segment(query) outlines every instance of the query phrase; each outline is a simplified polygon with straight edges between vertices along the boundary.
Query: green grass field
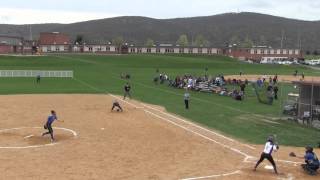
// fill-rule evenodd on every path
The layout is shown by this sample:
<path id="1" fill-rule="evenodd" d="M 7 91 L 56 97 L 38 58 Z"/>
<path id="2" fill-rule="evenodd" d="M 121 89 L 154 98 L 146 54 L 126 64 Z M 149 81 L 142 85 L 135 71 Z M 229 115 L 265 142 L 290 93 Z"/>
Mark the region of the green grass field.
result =
<path id="1" fill-rule="evenodd" d="M 197 57 L 193 56 L 159 55 L 132 55 L 110 56 L 78 55 L 61 55 L 57 56 L 28 57 L 16 57 L 0 56 L 0 69 L 11 70 L 25 70 L 29 69 L 36 70 L 74 70 L 75 79 L 42 78 L 41 84 L 35 84 L 35 78 L 0 78 L 0 94 L 29 94 L 52 93 L 110 93 L 122 95 L 123 86 L 126 81 L 120 79 L 120 74 L 126 72 L 132 75 L 130 82 L 132 86 L 132 93 L 134 98 L 148 103 L 164 106 L 169 111 L 216 130 L 233 137 L 252 143 L 264 143 L 266 136 L 270 134 L 277 134 L 279 140 L 281 144 L 297 146 L 304 146 L 308 144 L 316 144 L 320 139 L 320 131 L 315 129 L 302 126 L 292 122 L 278 120 L 279 125 L 266 122 L 266 121 L 281 117 L 281 104 L 286 98 L 287 93 L 297 91 L 289 84 L 281 84 L 279 89 L 280 99 L 271 106 L 258 103 L 251 86 L 246 88 L 247 97 L 244 101 L 238 102 L 228 97 L 222 97 L 215 94 L 211 94 L 195 92 L 191 92 L 191 110 L 185 111 L 183 104 L 183 90 L 171 88 L 165 85 L 155 85 L 152 78 L 156 76 L 156 68 L 173 78 L 177 75 L 187 74 L 198 75 L 204 75 L 204 68 L 208 68 L 208 73 L 212 75 L 224 74 L 225 75 L 237 74 L 241 71 L 247 74 L 292 74 L 296 69 L 300 72 L 304 72 L 306 76 L 311 75 L 320 76 L 318 71 L 298 66 L 291 66 L 247 64 L 225 57 L 217 56 L 208 57 L 204 56 Z M 90 87 L 84 83 L 86 83 L 93 87 Z"/>

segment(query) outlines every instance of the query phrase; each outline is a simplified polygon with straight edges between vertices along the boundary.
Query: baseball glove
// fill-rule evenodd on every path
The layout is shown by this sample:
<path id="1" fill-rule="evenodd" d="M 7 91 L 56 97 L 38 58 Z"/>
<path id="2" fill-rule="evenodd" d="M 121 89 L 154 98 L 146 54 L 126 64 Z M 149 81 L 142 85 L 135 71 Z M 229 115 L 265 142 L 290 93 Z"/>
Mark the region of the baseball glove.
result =
<path id="1" fill-rule="evenodd" d="M 47 125 L 44 125 L 44 129 L 48 129 Z"/>
<path id="2" fill-rule="evenodd" d="M 291 157 L 296 157 L 296 154 L 294 152 L 290 152 L 289 155 Z"/>

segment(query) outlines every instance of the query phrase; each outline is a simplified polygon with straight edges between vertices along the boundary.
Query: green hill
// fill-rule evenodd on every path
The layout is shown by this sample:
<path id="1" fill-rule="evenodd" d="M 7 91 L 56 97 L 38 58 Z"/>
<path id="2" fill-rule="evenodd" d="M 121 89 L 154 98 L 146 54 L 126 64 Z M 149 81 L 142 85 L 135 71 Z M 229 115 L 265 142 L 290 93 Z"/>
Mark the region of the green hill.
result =
<path id="1" fill-rule="evenodd" d="M 148 37 L 159 43 L 175 43 L 181 34 L 188 34 L 189 42 L 194 41 L 196 36 L 201 34 L 209 41 L 211 46 L 224 46 L 233 39 L 232 43 L 236 40 L 243 41 L 247 37 L 254 42 L 255 45 L 270 45 L 275 48 L 280 47 L 283 36 L 283 47 L 288 48 L 295 48 L 299 47 L 299 39 L 303 49 L 312 51 L 320 48 L 320 30 L 320 21 L 306 21 L 290 19 L 268 15 L 243 12 L 245 13 L 231 13 L 202 17 L 181 18 L 173 19 L 156 19 L 145 17 L 120 17 L 96 20 L 69 24 L 38 24 L 32 25 L 33 37 L 37 38 L 40 32 L 63 32 L 68 34 L 74 38 L 80 34 L 88 41 L 104 42 L 109 41 L 118 36 L 122 36 L 127 42 L 141 45 L 145 43 Z M 29 39 L 30 25 L 0 25 L 0 34 L 7 34 L 23 36 Z"/>

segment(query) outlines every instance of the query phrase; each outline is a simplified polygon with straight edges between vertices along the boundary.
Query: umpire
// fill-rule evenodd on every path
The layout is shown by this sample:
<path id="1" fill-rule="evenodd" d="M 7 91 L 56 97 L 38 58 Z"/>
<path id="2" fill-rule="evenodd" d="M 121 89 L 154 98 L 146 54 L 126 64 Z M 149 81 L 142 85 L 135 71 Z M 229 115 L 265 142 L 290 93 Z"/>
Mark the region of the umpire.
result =
<path id="1" fill-rule="evenodd" d="M 184 98 L 185 108 L 188 109 L 189 109 L 189 105 L 190 95 L 188 91 L 186 89 L 186 92 L 184 94 Z"/>
<path id="2" fill-rule="evenodd" d="M 123 99 L 125 100 L 125 99 L 128 95 L 131 100 L 131 94 L 130 93 L 131 87 L 129 83 L 127 82 L 125 86 L 124 87 L 124 95 Z"/>

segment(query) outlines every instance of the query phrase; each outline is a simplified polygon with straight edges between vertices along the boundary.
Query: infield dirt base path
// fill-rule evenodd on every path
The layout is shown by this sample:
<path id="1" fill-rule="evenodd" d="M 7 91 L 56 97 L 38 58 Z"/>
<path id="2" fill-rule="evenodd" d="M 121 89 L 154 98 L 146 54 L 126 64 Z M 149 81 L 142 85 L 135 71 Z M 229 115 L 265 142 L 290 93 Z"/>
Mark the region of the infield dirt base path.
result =
<path id="1" fill-rule="evenodd" d="M 278 81 L 281 82 L 288 82 L 290 83 L 294 81 L 300 81 L 304 80 L 305 81 L 309 81 L 320 82 L 320 77 L 318 76 L 305 76 L 303 80 L 301 75 L 296 76 L 290 75 L 278 75 Z M 239 79 L 243 81 L 247 79 L 247 80 L 251 81 L 255 81 L 259 79 L 257 78 L 263 78 L 263 76 L 266 77 L 267 82 L 271 76 L 272 79 L 275 75 L 241 75 L 243 76 L 237 75 L 229 75 L 224 77 L 226 78 L 224 79 L 235 79 L 239 80 Z"/>
<path id="2" fill-rule="evenodd" d="M 88 179 L 133 180 L 173 180 L 207 176 L 213 176 L 205 179 L 287 179 L 317 179 L 317 177 L 310 177 L 304 174 L 298 164 L 278 162 L 279 170 L 282 174 L 278 176 L 274 175 L 272 170 L 263 169 L 267 163 L 261 165 L 257 172 L 253 172 L 252 168 L 263 147 L 259 145 L 246 145 L 236 140 L 230 139 L 200 128 L 186 122 L 180 121 L 179 117 L 166 113 L 163 108 L 144 104 L 130 99 L 126 103 L 119 101 L 124 108 L 124 112 L 111 112 L 112 101 L 117 97 L 106 95 L 13 95 L 11 96 L 0 96 L 0 112 L 1 116 L 0 127 L 0 179 L 21 179 L 25 180 L 38 179 L 71 179 L 84 180 Z M 54 129 L 57 144 L 51 144 L 49 137 L 41 137 L 42 129 L 50 110 L 56 110 L 59 119 L 64 120 L 64 123 L 54 122 L 54 127 L 61 127 L 66 129 Z M 288 153 L 292 151 L 304 153 L 302 148 L 281 147 L 281 151 L 274 156 L 278 159 L 293 161 L 297 159 L 288 158 Z"/>

